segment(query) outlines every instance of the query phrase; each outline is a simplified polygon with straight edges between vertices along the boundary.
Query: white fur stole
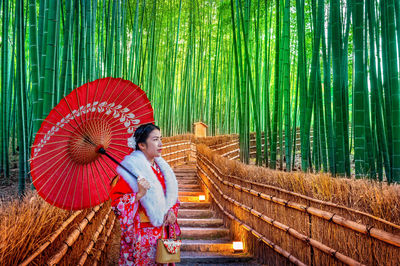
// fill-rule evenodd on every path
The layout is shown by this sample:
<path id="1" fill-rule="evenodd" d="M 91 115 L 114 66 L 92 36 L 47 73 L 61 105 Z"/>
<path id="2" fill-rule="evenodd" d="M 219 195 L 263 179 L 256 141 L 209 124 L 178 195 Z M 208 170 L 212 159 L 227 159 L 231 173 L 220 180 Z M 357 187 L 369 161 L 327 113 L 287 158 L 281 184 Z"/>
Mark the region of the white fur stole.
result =
<path id="1" fill-rule="evenodd" d="M 140 202 L 145 209 L 152 225 L 158 227 L 162 225 L 165 215 L 171 207 L 175 205 L 178 198 L 178 184 L 174 172 L 166 161 L 161 157 L 156 157 L 155 161 L 164 175 L 166 188 L 166 195 L 164 195 L 163 189 L 158 179 L 151 168 L 150 163 L 142 152 L 138 150 L 133 152 L 125 157 L 121 164 L 138 177 L 143 177 L 150 183 L 150 189 L 148 189 L 146 194 L 140 200 Z M 134 192 L 138 192 L 138 187 L 137 180 L 128 173 L 122 167 L 118 166 L 117 171 L 129 185 Z"/>

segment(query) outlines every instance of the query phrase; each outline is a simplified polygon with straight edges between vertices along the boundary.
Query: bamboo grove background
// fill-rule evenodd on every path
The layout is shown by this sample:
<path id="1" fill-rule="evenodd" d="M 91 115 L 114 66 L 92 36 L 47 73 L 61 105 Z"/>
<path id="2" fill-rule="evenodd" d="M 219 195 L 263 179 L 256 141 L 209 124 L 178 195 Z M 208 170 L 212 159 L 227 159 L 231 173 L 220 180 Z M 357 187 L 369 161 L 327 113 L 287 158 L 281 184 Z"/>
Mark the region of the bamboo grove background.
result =
<path id="1" fill-rule="evenodd" d="M 226 0 L 222 1 L 176 0 L 75 0 L 71 1 L 53 0 L 4 0 L 0 3 L 1 17 L 1 103 L 0 107 L 2 180 L 7 181 L 10 174 L 9 164 L 10 156 L 18 151 L 20 187 L 22 192 L 28 171 L 29 148 L 42 121 L 62 97 L 78 86 L 97 78 L 112 76 L 131 80 L 147 92 L 155 111 L 156 120 L 166 136 L 190 132 L 193 122 L 200 120 L 208 124 L 210 135 L 238 133 L 242 161 L 249 162 L 250 132 L 256 131 L 257 154 L 256 164 L 291 171 L 295 161 L 296 134 L 300 133 L 302 171 L 329 172 L 335 175 L 364 177 L 400 182 L 400 88 L 399 80 L 400 44 L 400 0 Z M 265 135 L 265 146 L 262 145 L 261 135 Z"/>

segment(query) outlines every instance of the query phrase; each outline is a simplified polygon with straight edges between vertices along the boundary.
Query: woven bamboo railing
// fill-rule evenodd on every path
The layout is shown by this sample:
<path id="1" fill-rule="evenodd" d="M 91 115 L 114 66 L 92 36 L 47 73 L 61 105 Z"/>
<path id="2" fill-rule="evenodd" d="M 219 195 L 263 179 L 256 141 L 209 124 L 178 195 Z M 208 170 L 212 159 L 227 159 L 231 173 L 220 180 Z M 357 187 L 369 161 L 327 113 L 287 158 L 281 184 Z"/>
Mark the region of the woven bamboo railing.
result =
<path id="1" fill-rule="evenodd" d="M 83 265 L 90 260 L 90 264 L 104 264 L 101 259 L 107 245 L 111 238 L 111 234 L 115 226 L 115 216 L 111 211 L 108 203 L 106 209 L 102 208 L 102 205 L 97 206 L 87 213 L 80 211 L 72 213 L 66 221 L 37 249 L 33 251 L 31 255 L 19 265 L 25 266 L 31 264 L 37 264 L 46 260 L 49 265 L 59 264 L 72 264 Z M 196 148 L 189 135 L 188 137 L 178 141 L 169 141 L 164 143 L 163 148 L 163 157 L 172 166 L 183 164 L 196 159 Z M 48 255 L 48 248 L 56 249 L 55 253 Z M 111 224 L 107 228 L 107 232 L 104 232 L 107 224 Z M 60 238 L 61 235 L 67 235 L 65 239 Z M 84 240 L 83 234 L 89 240 Z M 45 256 L 49 256 L 47 260 Z M 79 221 L 75 220 L 82 219 Z"/>
<path id="2" fill-rule="evenodd" d="M 207 141 L 205 141 L 205 139 L 201 140 L 201 138 L 198 142 L 198 143 L 202 143 L 209 147 L 210 149 L 223 157 L 225 157 L 229 159 L 235 159 L 239 158 L 240 155 L 239 142 L 238 136 L 234 135 L 233 135 L 228 138 L 229 139 L 224 140 L 223 136 L 213 137 L 206 138 L 206 139 L 213 140 L 213 139 L 217 142 L 219 143 L 216 144 L 208 145 Z"/>
<path id="3" fill-rule="evenodd" d="M 353 222 L 335 213 L 320 210 L 316 208 L 280 198 L 257 191 L 222 179 L 221 176 L 224 176 L 219 170 L 217 166 L 201 155 L 199 160 L 204 163 L 208 168 L 223 184 L 234 188 L 237 190 L 242 191 L 272 202 L 316 216 L 335 223 L 364 234 L 369 234 L 373 237 L 395 246 L 400 247 L 400 236 L 395 235 L 373 227 Z M 344 209 L 350 212 L 364 215 L 372 219 L 398 229 L 400 229 L 400 226 L 366 213 L 343 206 L 315 199 L 296 193 L 286 191 L 288 194 L 295 195 L 301 198 L 307 198 L 307 199 L 318 203 L 322 205 L 331 206 Z M 226 178 L 239 180 L 243 182 L 252 184 L 263 185 L 253 182 L 228 175 Z M 283 190 L 279 188 L 275 188 L 278 190 Z"/>
<path id="4" fill-rule="evenodd" d="M 289 234 L 305 242 L 327 254 L 332 256 L 336 258 L 342 262 L 348 265 L 363 265 L 349 257 L 342 254 L 336 250 L 333 249 L 300 233 L 294 229 L 275 220 L 257 211 L 252 208 L 241 203 L 224 194 L 215 183 L 200 166 L 199 170 L 200 170 L 201 174 L 205 176 L 224 199 L 248 212 L 260 219 Z M 252 228 L 239 219 L 235 218 L 235 220 L 242 224 L 246 228 Z M 287 251 L 283 251 L 287 254 L 290 254 L 292 258 L 294 256 Z M 261 234 L 257 232 L 258 235 L 262 235 Z M 281 255 L 283 253 L 279 252 Z M 255 231 L 254 229 L 251 230 Z"/>
<path id="5" fill-rule="evenodd" d="M 93 247 L 96 243 L 99 236 L 102 232 L 107 222 L 111 210 L 110 208 L 107 214 L 106 214 L 101 223 L 94 234 L 92 239 L 82 254 L 82 255 L 78 263 L 79 266 L 84 265 Z"/>
<path id="6" fill-rule="evenodd" d="M 216 204 L 225 215 L 232 220 L 238 223 L 245 229 L 249 231 L 253 234 L 259 239 L 261 240 L 275 251 L 283 256 L 296 265 L 306 265 L 296 258 L 291 254 L 259 233 L 242 221 L 240 220 L 230 213 L 226 211 L 212 191 L 214 189 L 218 191 L 220 195 L 224 195 L 222 191 L 218 187 L 206 173 L 200 168 L 199 169 L 213 186 L 211 189 L 204 180 L 200 174 L 200 179 L 206 187 L 211 196 Z M 235 200 L 233 204 L 238 204 Z M 231 199 L 226 196 L 225 199 Z"/>
<path id="7" fill-rule="evenodd" d="M 100 244 L 96 253 L 94 257 L 94 260 L 93 265 L 97 265 L 100 261 L 101 254 L 103 253 L 106 246 L 107 241 L 109 238 L 114 227 L 115 221 L 115 216 L 114 216 L 110 226 L 105 236 L 104 241 Z"/>
<path id="8" fill-rule="evenodd" d="M 48 246 L 54 242 L 57 238 L 64 230 L 82 211 L 78 211 L 76 212 L 75 212 L 58 228 L 45 243 L 40 246 L 33 254 L 20 264 L 20 266 L 25 266 L 29 264 L 31 262 L 45 250 Z"/>
<path id="9" fill-rule="evenodd" d="M 83 232 L 86 227 L 90 222 L 93 218 L 96 213 L 101 207 L 100 205 L 95 207 L 94 207 L 90 213 L 82 219 L 82 220 L 77 227 L 67 238 L 61 246 L 59 250 L 48 260 L 48 265 L 54 265 L 58 263 L 64 256 L 67 252 L 68 248 L 72 247 L 72 246 L 78 238 Z"/>
<path id="10" fill-rule="evenodd" d="M 208 140 L 195 140 L 190 137 L 174 141 L 165 142 L 163 148 L 163 158 L 173 166 L 190 162 L 197 158 L 198 174 L 204 187 L 224 215 L 224 219 L 229 225 L 236 239 L 242 237 L 249 251 L 266 263 L 281 264 L 283 258 L 296 265 L 312 264 L 316 265 L 335 264 L 357 265 L 370 264 L 400 265 L 399 253 L 400 236 L 392 232 L 399 232 L 400 226 L 364 212 L 329 202 L 326 202 L 277 187 L 251 181 L 224 173 L 204 155 L 196 152 L 195 143 L 207 142 Z M 33 254 L 20 265 L 29 265 L 55 242 L 59 243 L 58 250 L 47 263 L 51 264 L 70 261 L 65 254 L 78 254 L 73 264 L 83 265 L 90 258 L 92 264 L 104 264 L 101 260 L 115 224 L 115 217 L 108 207 L 100 212 L 98 206 L 89 213 L 74 212 L 45 243 L 32 253 Z M 229 159 L 237 158 L 239 153 L 237 140 L 233 136 L 230 141 L 220 142 L 211 146 L 214 152 Z M 86 215 L 77 226 L 64 240 L 59 237 L 77 218 Z M 82 241 L 80 235 L 90 233 L 90 240 L 85 242 L 84 246 L 73 243 Z M 271 248 L 279 257 L 268 255 Z M 96 225 L 88 222 L 96 220 Z M 87 226 L 95 229 L 85 230 Z M 260 241 L 266 245 L 259 245 Z"/>
<path id="11" fill-rule="evenodd" d="M 163 147 L 162 156 L 171 166 L 175 166 L 191 161 L 195 161 L 195 152 L 194 144 L 189 140 L 182 140 L 180 141 L 164 143 Z"/>
<path id="12" fill-rule="evenodd" d="M 400 225 L 398 225 L 383 219 L 364 212 L 341 205 L 316 199 L 294 192 L 290 191 L 277 187 L 244 179 L 231 175 L 225 175 L 225 179 L 233 180 L 233 179 L 240 183 L 263 190 L 267 190 L 270 193 L 276 195 L 278 194 L 284 197 L 288 197 L 295 198 L 299 201 L 303 201 L 305 205 L 309 206 L 310 205 L 322 206 L 325 208 L 329 208 L 334 210 L 337 215 L 339 212 L 352 214 L 350 216 L 356 216 L 365 218 L 368 217 L 370 221 L 368 223 L 378 222 L 382 224 L 386 225 L 390 228 L 400 229 Z M 203 156 L 202 158 L 207 161 L 208 164 L 213 167 L 213 170 L 217 172 L 219 176 L 224 175 L 213 163 Z M 270 199 L 271 195 L 267 195 L 265 199 Z M 283 204 L 287 204 L 288 200 L 281 203 Z"/>
<path id="13" fill-rule="evenodd" d="M 341 206 L 347 211 L 362 215 L 375 222 L 368 225 L 346 219 L 339 214 L 298 203 L 293 200 L 287 200 L 255 190 L 257 186 L 252 182 L 227 175 L 223 175 L 216 165 L 209 161 L 205 156 L 198 154 L 198 173 L 206 188 L 227 216 L 246 227 L 250 228 L 270 241 L 282 245 L 269 237 L 281 240 L 282 234 L 275 233 L 277 229 L 291 238 L 285 241 L 281 243 L 292 250 L 285 251 L 307 264 L 321 264 L 342 263 L 347 265 L 376 264 L 396 265 L 400 263 L 398 254 L 400 245 L 400 236 L 374 227 L 378 223 L 387 227 L 393 225 L 393 229 L 399 229 L 397 225 L 365 213 Z M 318 234 L 313 233 L 318 239 L 311 237 L 311 231 L 320 228 L 323 234 L 323 230 L 333 230 L 340 237 L 328 242 Z M 348 250 L 340 248 L 340 244 L 346 241 L 350 241 L 349 245 L 353 245 L 356 250 Z M 332 207 L 333 203 L 328 203 L 306 197 L 307 200 L 315 201 L 321 206 Z M 272 219 L 264 210 L 278 208 L 279 214 L 275 213 Z M 303 227 L 294 228 L 297 220 L 299 221 L 307 219 Z M 305 196 L 294 193 L 288 193 L 292 197 L 297 196 L 303 201 Z M 274 229 L 264 230 L 265 224 L 270 224 Z M 266 201 L 276 206 L 265 208 Z M 324 220 L 329 226 L 320 225 L 320 219 Z M 294 225 L 285 225 L 280 219 L 285 220 Z M 303 246 L 298 245 L 292 239 L 303 242 Z M 330 247 L 334 240 L 336 247 Z M 360 243 L 360 235 L 364 236 Z M 237 207 L 243 211 L 238 212 Z M 262 233 L 262 230 L 270 234 Z M 321 252 L 326 256 L 320 256 Z M 297 249 L 292 248 L 297 245 Z"/>

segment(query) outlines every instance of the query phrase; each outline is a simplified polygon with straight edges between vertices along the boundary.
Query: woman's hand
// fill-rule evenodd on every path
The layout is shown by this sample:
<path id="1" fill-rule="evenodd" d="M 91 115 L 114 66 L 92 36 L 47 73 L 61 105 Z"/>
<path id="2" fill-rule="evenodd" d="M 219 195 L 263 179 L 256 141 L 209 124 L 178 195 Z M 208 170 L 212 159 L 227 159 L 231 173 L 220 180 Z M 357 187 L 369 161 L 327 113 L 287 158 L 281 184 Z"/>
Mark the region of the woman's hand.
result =
<path id="1" fill-rule="evenodd" d="M 148 181 L 144 178 L 143 177 L 139 177 L 138 180 L 138 193 L 136 195 L 135 202 L 139 201 L 147 192 L 147 191 L 150 187 L 150 185 Z"/>
<path id="2" fill-rule="evenodd" d="M 177 217 L 175 215 L 173 211 L 169 210 L 165 216 L 164 221 L 165 225 L 171 225 L 175 224 Z"/>

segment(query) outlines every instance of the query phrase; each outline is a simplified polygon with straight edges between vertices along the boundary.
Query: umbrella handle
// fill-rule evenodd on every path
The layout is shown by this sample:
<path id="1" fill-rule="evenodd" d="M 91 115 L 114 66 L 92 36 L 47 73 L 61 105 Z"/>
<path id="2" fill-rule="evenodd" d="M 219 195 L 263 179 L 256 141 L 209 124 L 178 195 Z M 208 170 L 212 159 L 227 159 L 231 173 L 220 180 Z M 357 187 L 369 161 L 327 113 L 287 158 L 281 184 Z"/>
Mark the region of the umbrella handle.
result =
<path id="1" fill-rule="evenodd" d="M 96 149 L 98 153 L 105 155 L 115 163 L 125 170 L 127 172 L 136 179 L 137 179 L 139 178 L 135 175 L 129 170 L 119 162 L 110 155 L 108 154 L 104 148 L 105 147 L 98 147 L 100 148 Z"/>

